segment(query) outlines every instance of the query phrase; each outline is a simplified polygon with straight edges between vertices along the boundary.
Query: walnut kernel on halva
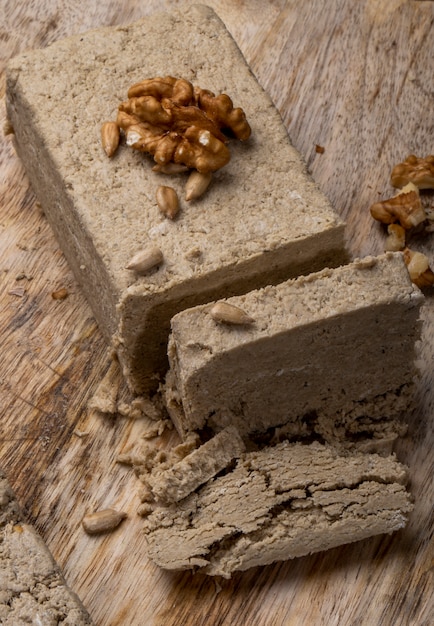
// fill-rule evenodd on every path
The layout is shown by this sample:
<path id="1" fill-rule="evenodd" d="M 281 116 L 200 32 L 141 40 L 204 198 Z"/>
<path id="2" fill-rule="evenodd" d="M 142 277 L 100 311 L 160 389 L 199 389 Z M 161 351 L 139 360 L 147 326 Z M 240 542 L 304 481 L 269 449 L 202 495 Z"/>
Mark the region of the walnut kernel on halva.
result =
<path id="1" fill-rule="evenodd" d="M 184 165 L 205 174 L 215 171 L 228 163 L 230 159 L 230 151 L 226 144 L 231 136 L 241 140 L 247 140 L 252 132 L 242 108 L 234 108 L 231 98 L 226 94 L 216 95 L 211 91 L 194 86 L 185 79 L 167 76 L 146 79 L 132 86 L 128 91 L 128 99 L 120 104 L 115 125 L 125 133 L 126 143 L 134 149 L 151 154 L 158 165 L 163 166 L 171 163 Z M 105 123 L 102 130 L 104 148 L 109 156 L 113 153 L 113 147 L 116 143 L 113 128 Z"/>

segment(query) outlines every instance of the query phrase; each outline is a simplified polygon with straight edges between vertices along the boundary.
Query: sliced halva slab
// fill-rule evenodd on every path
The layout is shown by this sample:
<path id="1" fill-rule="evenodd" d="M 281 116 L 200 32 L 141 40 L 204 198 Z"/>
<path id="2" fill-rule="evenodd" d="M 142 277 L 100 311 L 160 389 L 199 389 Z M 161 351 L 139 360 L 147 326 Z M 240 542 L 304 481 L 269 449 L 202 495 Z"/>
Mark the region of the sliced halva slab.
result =
<path id="1" fill-rule="evenodd" d="M 353 443 L 361 440 L 391 439 L 401 433 L 400 418 L 408 409 L 412 401 L 416 378 L 415 347 L 420 334 L 420 307 L 424 299 L 419 289 L 411 282 L 401 253 L 387 253 L 378 257 L 369 257 L 335 269 L 330 269 L 228 299 L 255 321 L 248 324 L 237 325 L 214 320 L 211 305 L 204 305 L 181 312 L 173 318 L 169 352 L 171 366 L 166 385 L 166 403 L 176 427 L 182 438 L 189 432 L 209 428 L 218 431 L 231 424 L 244 436 L 267 433 L 271 436 L 295 438 L 316 436 L 332 443 Z"/>
<path id="2" fill-rule="evenodd" d="M 346 261 L 342 222 L 307 173 L 304 163 L 290 142 L 278 112 L 255 79 L 225 26 L 210 8 L 193 4 L 170 13 L 156 14 L 128 26 L 101 28 L 60 41 L 45 49 L 27 52 L 11 61 L 7 74 L 7 115 L 14 130 L 17 150 L 51 225 L 107 339 L 115 343 L 126 379 L 134 391 L 141 392 L 155 385 L 167 366 L 166 347 L 170 318 L 183 308 L 241 292 Z M 182 77 L 203 88 L 230 95 L 236 107 L 243 107 L 252 129 L 251 140 L 231 142 L 232 161 L 216 173 L 206 195 L 194 202 L 183 202 L 178 219 L 166 220 L 157 207 L 155 196 L 159 184 L 171 184 L 182 199 L 186 174 L 167 179 L 152 171 L 152 159 L 123 145 L 111 160 L 105 155 L 99 139 L 102 122 L 115 119 L 118 105 L 126 99 L 129 86 L 146 78 L 169 75 Z M 142 278 L 126 268 L 132 256 L 151 245 L 161 250 L 164 260 Z"/>
<path id="3" fill-rule="evenodd" d="M 158 508 L 145 521 L 149 557 L 161 567 L 168 569 L 197 569 L 205 574 L 230 577 L 233 572 L 309 554 L 383 533 L 389 533 L 403 528 L 412 509 L 411 498 L 405 487 L 407 476 L 406 468 L 397 462 L 394 456 L 384 458 L 375 454 L 348 454 L 341 457 L 333 447 L 315 442 L 309 445 L 284 443 L 257 451 L 242 454 L 234 470 L 209 482 L 176 505 Z"/>
<path id="4" fill-rule="evenodd" d="M 47 625 L 62 624 L 66 626 L 89 626 L 93 623 L 89 615 L 74 592 L 67 586 L 60 570 L 42 539 L 33 527 L 25 522 L 13 492 L 4 474 L 0 470 L 0 623 L 5 626 L 20 626 L 24 624 Z"/>

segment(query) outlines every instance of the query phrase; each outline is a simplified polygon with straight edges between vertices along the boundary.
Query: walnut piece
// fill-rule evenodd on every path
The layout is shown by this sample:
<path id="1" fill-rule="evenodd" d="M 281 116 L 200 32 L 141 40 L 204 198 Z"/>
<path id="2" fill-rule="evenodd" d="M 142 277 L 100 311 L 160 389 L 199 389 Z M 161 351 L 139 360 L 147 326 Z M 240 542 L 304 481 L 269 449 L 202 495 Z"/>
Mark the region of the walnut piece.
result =
<path id="1" fill-rule="evenodd" d="M 394 223 L 388 225 L 388 235 L 386 239 L 384 251 L 400 251 L 404 250 L 406 241 L 406 232 L 404 228 L 399 224 Z"/>
<path id="2" fill-rule="evenodd" d="M 230 159 L 230 153 L 227 143 L 231 136 L 246 141 L 252 132 L 242 108 L 234 108 L 232 101 L 226 94 L 215 95 L 210 91 L 193 86 L 189 81 L 168 76 L 146 79 L 132 86 L 128 92 L 128 100 L 120 103 L 116 123 L 125 133 L 127 145 L 137 150 L 149 153 L 154 156 L 154 160 L 160 167 L 169 163 L 182 164 L 203 173 L 213 172 L 227 164 Z"/>
<path id="3" fill-rule="evenodd" d="M 434 285 L 434 274 L 429 265 L 429 260 L 427 256 L 420 252 L 411 250 L 406 248 L 403 253 L 405 262 L 412 282 L 416 284 L 419 288 L 428 287 Z"/>
<path id="4" fill-rule="evenodd" d="M 391 175 L 391 181 L 393 186 L 399 188 L 411 182 L 420 189 L 429 189 L 434 188 L 434 155 L 430 155 L 424 158 L 416 156 L 412 154 L 407 157 L 404 161 L 393 168 Z"/>
<path id="5" fill-rule="evenodd" d="M 419 190 L 413 183 L 408 183 L 398 194 L 391 198 L 384 201 L 375 203 L 370 207 L 370 211 L 373 218 L 385 224 L 392 224 L 398 221 L 404 229 L 411 229 L 426 220 L 426 214 L 424 210 L 420 199 Z"/>

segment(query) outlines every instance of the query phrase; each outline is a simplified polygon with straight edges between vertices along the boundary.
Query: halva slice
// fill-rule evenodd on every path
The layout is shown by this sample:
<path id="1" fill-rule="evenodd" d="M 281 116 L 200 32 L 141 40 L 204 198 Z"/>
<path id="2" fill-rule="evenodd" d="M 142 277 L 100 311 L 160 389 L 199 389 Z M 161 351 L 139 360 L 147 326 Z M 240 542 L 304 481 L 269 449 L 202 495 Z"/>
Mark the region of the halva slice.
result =
<path id="1" fill-rule="evenodd" d="M 197 569 L 206 574 L 230 577 L 233 572 L 309 554 L 384 533 L 390 533 L 403 528 L 412 509 L 411 498 L 405 487 L 407 476 L 406 468 L 397 462 L 394 456 L 382 457 L 375 454 L 356 454 L 338 455 L 335 448 L 315 442 L 308 445 L 284 442 L 273 447 L 266 447 L 259 451 L 244 453 L 233 470 L 208 482 L 200 489 L 177 504 L 156 509 L 146 520 L 148 554 L 155 563 L 168 570 Z"/>
<path id="2" fill-rule="evenodd" d="M 107 339 L 115 344 L 127 383 L 138 393 L 157 386 L 159 377 L 167 368 L 166 348 L 171 316 L 187 307 L 279 282 L 287 278 L 345 262 L 344 225 L 306 171 L 305 164 L 291 145 L 279 114 L 256 80 L 224 25 L 210 8 L 191 4 L 182 10 L 152 15 L 128 26 L 106 27 L 61 40 L 44 49 L 26 52 L 10 62 L 7 73 L 7 116 L 14 130 L 16 146 L 35 192 Z M 230 96 L 235 106 L 243 109 L 252 130 L 251 136 L 247 141 L 230 140 L 231 161 L 214 173 L 207 191 L 197 200 L 186 201 L 183 195 L 188 173 L 169 176 L 152 171 L 153 157 L 122 144 L 110 159 L 101 145 L 101 125 L 116 118 L 120 103 L 126 100 L 130 86 L 145 79 L 167 76 L 183 78 L 203 89 Z M 174 188 L 180 200 L 180 210 L 175 219 L 168 219 L 156 203 L 156 191 L 162 185 Z M 134 270 L 147 266 L 144 276 Z"/>
<path id="3" fill-rule="evenodd" d="M 419 289 L 411 282 L 401 253 L 387 253 L 378 257 L 368 257 L 338 268 L 325 270 L 229 299 L 225 302 L 244 313 L 252 321 L 243 324 L 227 323 L 213 314 L 214 305 L 204 305 L 183 311 L 173 318 L 169 350 L 170 369 L 165 394 L 167 407 L 180 436 L 206 428 L 218 431 L 233 424 L 245 438 L 259 436 L 263 444 L 265 432 L 269 438 L 316 438 L 338 444 L 391 440 L 402 432 L 401 418 L 411 405 L 417 374 L 415 363 L 415 347 L 420 334 L 419 311 L 424 298 Z"/>
<path id="4" fill-rule="evenodd" d="M 67 586 L 60 570 L 44 542 L 33 527 L 25 522 L 13 492 L 3 473 L 0 470 L 0 623 L 4 626 L 21 626 L 25 624 L 62 624 L 66 626 L 89 626 L 93 623 L 89 615 L 74 592 Z"/>
<path id="5" fill-rule="evenodd" d="M 147 481 L 156 500 L 165 503 L 178 502 L 187 496 L 226 468 L 245 451 L 245 446 L 235 427 L 228 427 L 183 458 L 164 470 L 159 471 L 157 466 L 155 470 L 151 472 Z"/>

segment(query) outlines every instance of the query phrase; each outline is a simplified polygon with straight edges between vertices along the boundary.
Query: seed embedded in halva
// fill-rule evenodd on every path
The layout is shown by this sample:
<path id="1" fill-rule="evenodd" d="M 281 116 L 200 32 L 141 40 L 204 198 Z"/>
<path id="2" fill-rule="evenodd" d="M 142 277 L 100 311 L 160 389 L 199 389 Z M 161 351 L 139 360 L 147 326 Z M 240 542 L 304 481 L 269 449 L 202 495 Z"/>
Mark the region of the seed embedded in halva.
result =
<path id="1" fill-rule="evenodd" d="M 133 256 L 126 266 L 126 269 L 132 270 L 141 275 L 147 273 L 149 270 L 163 262 L 163 255 L 161 250 L 156 246 L 152 246 L 140 251 Z"/>
<path id="2" fill-rule="evenodd" d="M 248 325 L 253 323 L 255 320 L 239 307 L 222 301 L 223 302 L 218 302 L 213 305 L 210 310 L 210 314 L 213 319 L 218 322 L 235 325 Z"/>

